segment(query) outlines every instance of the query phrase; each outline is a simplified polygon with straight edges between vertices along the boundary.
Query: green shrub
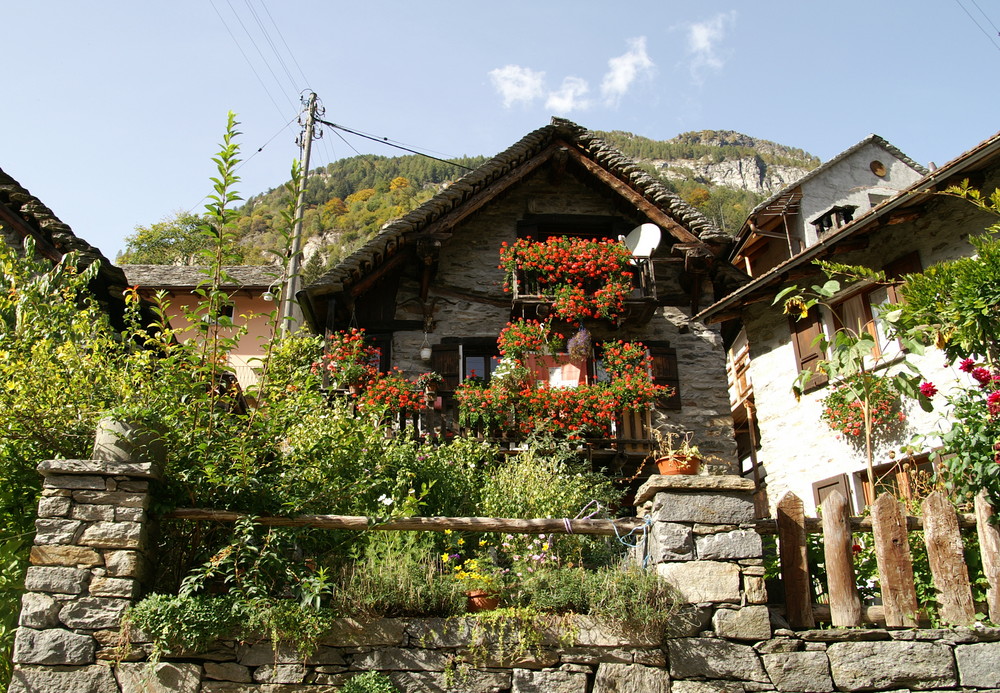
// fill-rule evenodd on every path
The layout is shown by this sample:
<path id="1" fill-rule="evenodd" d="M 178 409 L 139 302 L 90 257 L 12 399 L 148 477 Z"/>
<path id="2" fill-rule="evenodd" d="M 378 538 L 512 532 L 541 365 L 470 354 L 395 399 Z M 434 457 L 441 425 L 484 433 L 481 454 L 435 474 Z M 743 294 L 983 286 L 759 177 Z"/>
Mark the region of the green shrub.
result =
<path id="1" fill-rule="evenodd" d="M 375 671 L 369 671 L 352 677 L 346 684 L 340 688 L 340 693 L 396 693 L 398 690 L 386 675 Z"/>

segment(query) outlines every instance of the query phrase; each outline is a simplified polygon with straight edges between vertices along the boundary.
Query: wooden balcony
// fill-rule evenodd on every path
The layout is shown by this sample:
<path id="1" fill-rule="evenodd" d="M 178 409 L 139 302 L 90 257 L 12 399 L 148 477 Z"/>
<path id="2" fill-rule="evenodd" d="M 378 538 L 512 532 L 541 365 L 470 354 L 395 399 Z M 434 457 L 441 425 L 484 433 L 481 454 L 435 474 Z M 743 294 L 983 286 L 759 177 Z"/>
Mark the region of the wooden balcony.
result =
<path id="1" fill-rule="evenodd" d="M 625 304 L 625 314 L 616 322 L 629 326 L 641 326 L 647 324 L 654 314 L 658 304 L 656 295 L 655 280 L 652 262 L 644 259 L 636 259 L 633 280 L 633 289 Z M 520 272 L 516 272 L 510 282 L 513 298 L 512 315 L 529 319 L 544 320 L 551 315 L 554 296 L 544 294 L 538 283 Z"/>

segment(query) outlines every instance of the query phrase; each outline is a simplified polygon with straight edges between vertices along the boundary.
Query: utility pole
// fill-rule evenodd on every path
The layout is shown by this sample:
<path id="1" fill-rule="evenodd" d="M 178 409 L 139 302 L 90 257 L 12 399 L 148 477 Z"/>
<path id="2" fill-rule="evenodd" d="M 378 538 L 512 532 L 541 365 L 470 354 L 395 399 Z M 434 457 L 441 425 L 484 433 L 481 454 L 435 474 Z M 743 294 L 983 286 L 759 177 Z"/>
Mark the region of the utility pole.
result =
<path id="1" fill-rule="evenodd" d="M 301 173 L 296 205 L 292 238 L 291 252 L 287 268 L 287 277 L 282 298 L 281 324 L 282 334 L 287 335 L 292 331 L 292 323 L 301 324 L 302 313 L 295 301 L 295 295 L 300 287 L 300 264 L 302 227 L 304 211 L 304 201 L 310 162 L 311 144 L 313 139 L 317 108 L 317 95 L 313 92 L 309 92 L 306 108 L 306 118 L 303 132 L 300 136 L 300 142 L 303 151 Z"/>

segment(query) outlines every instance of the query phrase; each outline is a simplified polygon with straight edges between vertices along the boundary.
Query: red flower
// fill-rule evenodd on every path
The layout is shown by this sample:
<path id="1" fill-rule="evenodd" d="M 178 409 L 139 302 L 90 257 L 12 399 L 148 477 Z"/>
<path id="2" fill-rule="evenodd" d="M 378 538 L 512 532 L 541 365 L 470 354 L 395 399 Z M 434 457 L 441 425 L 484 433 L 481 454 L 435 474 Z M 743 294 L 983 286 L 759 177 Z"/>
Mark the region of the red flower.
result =
<path id="1" fill-rule="evenodd" d="M 959 368 L 962 372 L 971 373 L 975 366 L 975 361 L 971 358 L 965 358 L 960 363 Z"/>
<path id="2" fill-rule="evenodd" d="M 929 398 L 934 396 L 938 391 L 936 387 L 932 383 L 928 382 L 923 382 L 919 387 L 920 391 L 922 395 Z"/>

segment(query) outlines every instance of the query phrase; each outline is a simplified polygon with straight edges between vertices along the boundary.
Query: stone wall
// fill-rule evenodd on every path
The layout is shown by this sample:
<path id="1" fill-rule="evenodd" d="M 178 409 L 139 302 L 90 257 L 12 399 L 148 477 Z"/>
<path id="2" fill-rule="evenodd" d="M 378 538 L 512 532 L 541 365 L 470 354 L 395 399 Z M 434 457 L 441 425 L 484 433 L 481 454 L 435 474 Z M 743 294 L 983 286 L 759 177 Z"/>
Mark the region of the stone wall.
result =
<path id="1" fill-rule="evenodd" d="M 764 587 L 761 541 L 753 528 L 751 484 L 737 477 L 651 477 L 637 496 L 648 532 L 632 554 L 676 587 L 682 601 L 663 638 L 615 629 L 583 615 L 550 623 L 537 646 L 513 657 L 510 639 L 501 641 L 471 618 L 338 620 L 309 659 L 252 635 L 218 641 L 201 653 L 167 652 L 156 665 L 145 662 L 151 646 L 142 633 L 132 633 L 129 653 L 118 662 L 119 614 L 141 595 L 149 482 L 156 470 L 127 462 L 69 461 L 44 462 L 45 490 L 14 656 L 15 673 L 10 692 L 107 693 L 322 693 L 331 692 L 362 671 L 384 671 L 400 691 L 607 693 L 692 693 L 769 691 L 900 690 L 1000 690 L 1000 629 L 916 630 L 772 630 Z"/>

